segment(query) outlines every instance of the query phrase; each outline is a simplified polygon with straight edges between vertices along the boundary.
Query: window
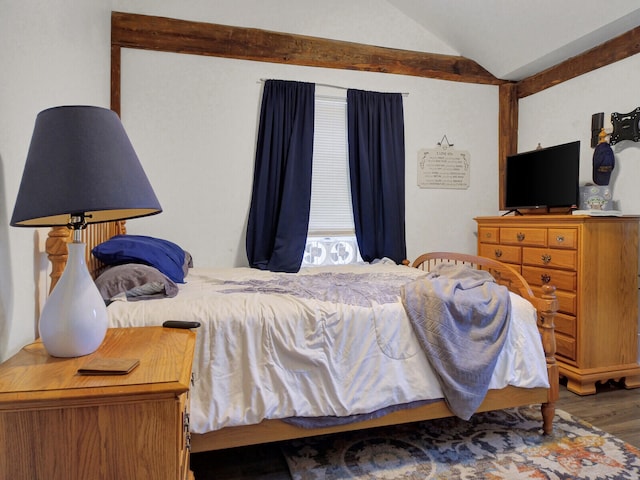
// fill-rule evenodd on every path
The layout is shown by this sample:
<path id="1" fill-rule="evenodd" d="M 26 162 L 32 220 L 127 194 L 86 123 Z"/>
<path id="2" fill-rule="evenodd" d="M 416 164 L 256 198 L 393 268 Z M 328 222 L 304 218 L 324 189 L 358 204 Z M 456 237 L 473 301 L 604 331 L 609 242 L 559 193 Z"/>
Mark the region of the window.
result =
<path id="1" fill-rule="evenodd" d="M 362 262 L 356 240 L 350 189 L 348 155 L 346 98 L 316 96 L 315 103 L 314 141 L 312 186 L 310 214 L 308 234 L 302 266 L 344 264 Z"/>

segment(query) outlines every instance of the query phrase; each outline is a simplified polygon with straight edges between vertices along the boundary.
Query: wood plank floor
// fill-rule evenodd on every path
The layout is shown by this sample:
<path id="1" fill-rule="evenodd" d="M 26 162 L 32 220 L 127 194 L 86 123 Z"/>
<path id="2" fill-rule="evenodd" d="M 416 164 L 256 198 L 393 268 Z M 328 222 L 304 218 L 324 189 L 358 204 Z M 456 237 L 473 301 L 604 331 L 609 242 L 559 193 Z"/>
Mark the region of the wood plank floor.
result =
<path id="1" fill-rule="evenodd" d="M 585 396 L 576 395 L 561 387 L 560 396 L 557 407 L 580 418 L 636 447 L 640 447 L 640 389 L 626 389 L 616 382 L 597 385 L 597 394 Z"/>
<path id="2" fill-rule="evenodd" d="M 597 387 L 599 393 L 588 396 L 578 396 L 568 391 L 563 385 L 560 389 L 560 398 L 557 404 L 558 408 L 574 415 L 609 433 L 635 446 L 640 448 L 640 389 L 626 390 L 613 381 Z M 282 456 L 277 445 L 262 445 L 215 452 L 193 454 L 191 461 L 196 480 L 253 480 L 257 479 L 270 480 L 285 480 L 290 478 L 285 460 Z"/>

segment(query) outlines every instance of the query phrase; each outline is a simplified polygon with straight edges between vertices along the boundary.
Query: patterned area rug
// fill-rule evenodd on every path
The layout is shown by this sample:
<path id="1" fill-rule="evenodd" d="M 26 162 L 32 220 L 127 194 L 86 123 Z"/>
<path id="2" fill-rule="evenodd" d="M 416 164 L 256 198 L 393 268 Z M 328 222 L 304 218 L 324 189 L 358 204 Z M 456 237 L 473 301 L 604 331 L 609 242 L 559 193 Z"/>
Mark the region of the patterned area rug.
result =
<path id="1" fill-rule="evenodd" d="M 538 405 L 475 415 L 468 422 L 455 418 L 444 419 L 301 440 L 285 445 L 283 452 L 294 480 L 330 479 L 474 479 L 640 479 L 640 450 L 560 410 L 556 411 L 553 436 L 541 435 L 541 417 Z"/>

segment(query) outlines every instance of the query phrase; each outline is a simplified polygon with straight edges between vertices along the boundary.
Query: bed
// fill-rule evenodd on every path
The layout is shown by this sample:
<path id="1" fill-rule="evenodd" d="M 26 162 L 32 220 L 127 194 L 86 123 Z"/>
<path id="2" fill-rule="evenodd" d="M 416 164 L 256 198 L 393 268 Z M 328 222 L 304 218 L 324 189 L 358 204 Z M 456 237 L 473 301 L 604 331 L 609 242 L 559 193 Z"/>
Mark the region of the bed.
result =
<path id="1" fill-rule="evenodd" d="M 485 395 L 472 411 L 487 411 L 532 404 L 541 404 L 543 433 L 550 434 L 558 392 L 558 372 L 555 360 L 554 317 L 558 307 L 553 286 L 545 286 L 541 297 L 535 297 L 524 279 L 510 267 L 495 260 L 463 254 L 440 252 L 423 254 L 409 266 L 392 265 L 383 261 L 371 266 L 350 266 L 330 271 L 321 268 L 301 269 L 300 274 L 277 274 L 247 268 L 221 269 L 192 268 L 174 297 L 145 301 L 114 301 L 108 306 L 111 326 L 159 325 L 165 320 L 199 320 L 202 325 L 198 330 L 191 404 L 192 453 L 451 416 L 457 409 L 450 399 L 445 400 L 417 338 L 410 327 L 411 317 L 407 312 L 409 285 L 423 285 L 422 278 L 461 264 L 491 274 L 494 283 L 508 288 L 510 326 Z M 65 266 L 67 236 L 64 228 L 53 228 L 46 246 L 52 265 L 52 288 Z M 84 235 L 89 250 L 115 235 L 127 235 L 124 222 L 90 225 Z M 366 279 L 360 290 L 343 303 L 344 289 L 327 291 L 316 282 L 328 276 L 331 284 L 355 285 L 354 277 Z M 96 275 L 102 266 L 93 256 L 88 257 L 89 270 Z M 202 299 L 213 295 L 216 299 L 213 309 Z M 305 285 L 305 293 L 291 293 L 288 289 Z M 372 318 L 363 318 L 361 314 L 375 307 Z M 398 302 L 397 288 L 402 289 L 402 302 Z M 311 323 L 318 317 L 323 318 L 319 326 Z M 527 321 L 512 320 L 518 314 Z M 185 316 L 189 306 L 193 316 Z"/>

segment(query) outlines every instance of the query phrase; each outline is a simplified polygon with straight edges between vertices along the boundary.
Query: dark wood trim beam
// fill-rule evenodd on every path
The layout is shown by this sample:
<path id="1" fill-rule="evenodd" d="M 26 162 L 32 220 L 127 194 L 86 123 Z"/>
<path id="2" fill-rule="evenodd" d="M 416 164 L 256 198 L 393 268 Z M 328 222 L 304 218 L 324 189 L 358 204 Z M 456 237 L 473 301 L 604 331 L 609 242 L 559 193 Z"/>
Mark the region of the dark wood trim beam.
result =
<path id="1" fill-rule="evenodd" d="M 590 50 L 546 70 L 518 82 L 518 98 L 523 98 L 568 80 L 636 54 L 640 52 L 640 26 L 629 31 Z"/>
<path id="2" fill-rule="evenodd" d="M 513 83 L 505 83 L 499 87 L 498 145 L 499 187 L 499 210 L 505 210 L 505 189 L 506 167 L 506 157 L 517 152 L 518 134 L 518 113 L 519 115 L 517 92 L 517 84 Z"/>
<path id="3" fill-rule="evenodd" d="M 120 116 L 121 114 L 121 47 L 116 45 L 111 45 L 111 52 L 111 103 L 110 108 Z"/>
<path id="4" fill-rule="evenodd" d="M 518 134 L 518 100 L 570 79 L 636 54 L 640 52 L 640 26 L 584 53 L 514 84 L 498 79 L 474 62 L 463 57 L 386 48 L 348 42 L 256 29 L 221 25 L 126 13 L 112 12 L 111 81 L 111 108 L 119 114 L 121 109 L 120 86 L 121 48 L 142 49 L 307 66 L 366 71 L 415 76 L 468 83 L 499 85 L 499 130 L 498 135 L 499 189 L 499 208 L 504 210 L 504 181 L 506 156 L 517 152 Z"/>
<path id="5" fill-rule="evenodd" d="M 119 12 L 112 12 L 112 46 L 211 56 L 296 65 L 355 70 L 415 76 L 470 83 L 497 85 L 503 83 L 475 62 L 463 57 L 395 49 L 321 38 L 249 28 L 230 26 Z"/>

